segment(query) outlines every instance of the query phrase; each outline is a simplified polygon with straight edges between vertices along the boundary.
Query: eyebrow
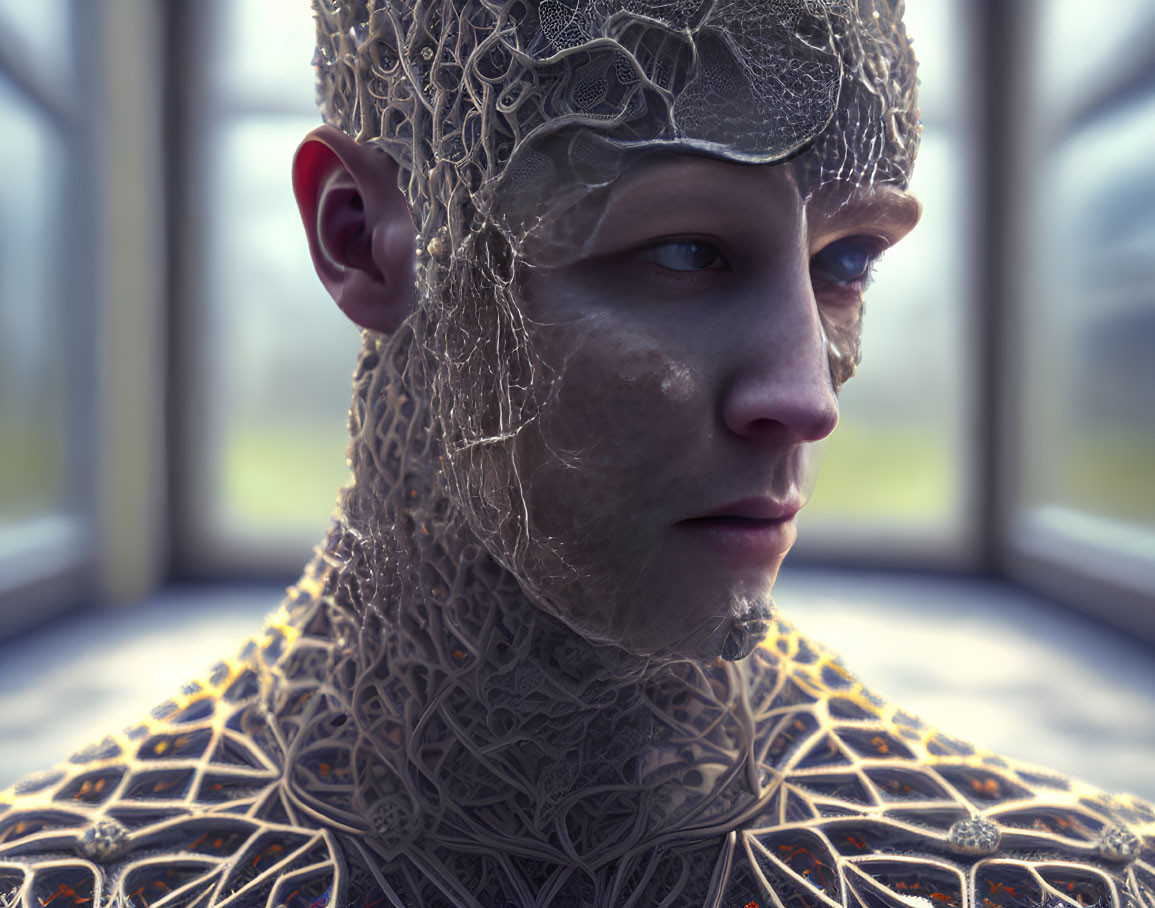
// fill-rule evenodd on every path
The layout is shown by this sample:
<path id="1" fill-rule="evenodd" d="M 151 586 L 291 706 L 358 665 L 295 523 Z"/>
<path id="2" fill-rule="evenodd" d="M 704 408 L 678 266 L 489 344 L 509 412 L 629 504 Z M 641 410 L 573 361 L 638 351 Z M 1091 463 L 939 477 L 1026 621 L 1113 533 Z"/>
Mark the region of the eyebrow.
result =
<path id="1" fill-rule="evenodd" d="M 876 185 L 866 192 L 846 184 L 838 184 L 835 188 L 819 193 L 817 198 L 812 197 L 807 206 L 808 217 L 825 231 L 835 232 L 846 226 L 867 223 L 879 225 L 897 232 L 905 232 L 914 226 L 921 214 L 921 205 L 915 196 L 893 185 Z"/>
<path id="2" fill-rule="evenodd" d="M 892 184 L 879 183 L 864 191 L 859 185 L 844 181 L 836 181 L 817 191 L 817 196 L 805 201 L 808 219 L 826 231 L 835 231 L 848 225 L 876 224 L 881 229 L 904 235 L 916 224 L 921 215 L 921 204 L 916 197 Z M 619 197 L 633 184 L 663 165 L 673 164 L 690 167 L 691 171 L 704 165 L 689 161 L 716 162 L 716 158 L 659 151 L 645 155 L 635 162 L 614 182 L 613 197 Z M 789 162 L 773 165 L 743 165 L 739 166 L 779 167 L 797 188 L 797 176 Z M 733 188 L 727 178 L 721 185 L 727 190 Z"/>
<path id="3" fill-rule="evenodd" d="M 675 180 L 679 180 L 675 194 L 682 201 L 673 203 L 678 207 L 697 192 L 703 200 L 715 200 L 730 196 L 737 202 L 749 202 L 752 191 L 758 191 L 753 173 L 739 181 L 735 180 L 734 171 L 716 169 L 717 165 L 727 168 L 742 167 L 762 167 L 771 165 L 742 165 L 706 156 L 656 152 L 637 162 L 613 182 L 602 213 L 607 214 L 615 208 L 626 204 L 625 200 L 636 201 L 633 195 L 640 191 L 650 194 L 661 193 Z M 647 179 L 660 181 L 638 191 L 635 186 Z M 789 172 L 783 169 L 782 175 L 789 178 Z M 664 201 L 659 194 L 657 203 Z M 761 171 L 760 176 L 766 176 L 765 171 Z"/>
<path id="4" fill-rule="evenodd" d="M 833 233 L 850 228 L 870 227 L 890 244 L 903 235 L 919 220 L 921 206 L 916 198 L 893 185 L 879 184 L 865 192 L 854 184 L 839 182 L 826 185 L 807 201 L 799 199 L 798 203 L 805 205 L 807 219 L 822 233 Z M 672 176 L 664 165 L 674 165 L 688 174 L 701 173 L 702 164 L 694 163 L 694 159 L 712 162 L 718 159 L 657 151 L 638 159 L 614 180 L 584 199 L 565 215 L 571 220 L 586 216 L 585 240 L 574 260 L 593 254 L 603 236 L 603 225 L 629 201 L 637 183 L 656 174 L 664 180 Z M 730 177 L 705 188 L 697 179 L 679 186 L 683 205 L 687 194 L 702 190 L 702 198 L 715 202 L 732 192 L 733 205 L 740 207 L 749 201 L 750 185 L 746 180 L 737 186 Z M 797 182 L 787 163 L 778 165 L 735 165 L 731 162 L 718 162 L 735 166 L 778 166 L 797 191 Z M 646 193 L 661 192 L 660 185 L 647 187 Z M 549 244 L 546 240 L 538 250 L 539 257 Z"/>

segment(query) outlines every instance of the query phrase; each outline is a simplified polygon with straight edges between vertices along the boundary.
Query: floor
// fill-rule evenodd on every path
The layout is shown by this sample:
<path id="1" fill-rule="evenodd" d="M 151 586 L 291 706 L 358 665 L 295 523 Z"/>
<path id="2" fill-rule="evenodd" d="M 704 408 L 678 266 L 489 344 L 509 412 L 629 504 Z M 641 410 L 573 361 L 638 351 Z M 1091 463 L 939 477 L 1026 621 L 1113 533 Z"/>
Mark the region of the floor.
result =
<path id="1" fill-rule="evenodd" d="M 1132 792 L 1155 801 L 1155 650 L 1086 617 L 994 581 L 917 575 L 786 569 L 779 581 L 775 597 L 784 616 L 841 653 L 847 665 L 877 690 L 951 733 L 1002 753 L 1065 771 L 1109 790 Z M 0 789 L 29 772 L 46 767 L 109 729 L 128 724 L 257 629 L 282 596 L 278 587 L 170 589 L 135 611 L 81 615 L 0 644 Z"/>

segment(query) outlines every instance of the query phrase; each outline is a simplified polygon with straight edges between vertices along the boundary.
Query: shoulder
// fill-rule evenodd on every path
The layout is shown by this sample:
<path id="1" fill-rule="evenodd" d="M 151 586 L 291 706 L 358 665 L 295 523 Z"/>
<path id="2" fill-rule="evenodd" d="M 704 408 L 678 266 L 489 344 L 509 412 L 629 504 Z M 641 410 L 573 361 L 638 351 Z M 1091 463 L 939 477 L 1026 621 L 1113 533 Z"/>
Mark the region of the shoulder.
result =
<path id="1" fill-rule="evenodd" d="M 0 795 L 0 906 L 26 905 L 140 908 L 167 905 L 283 905 L 289 908 L 327 905 L 339 882 L 340 854 L 332 832 L 307 824 L 284 783 L 285 746 L 283 736 L 270 721 L 261 688 L 261 660 L 242 658 L 217 665 L 204 680 L 188 685 L 180 696 L 157 707 L 146 721 L 92 745 L 51 770 L 24 779 Z"/>
<path id="2" fill-rule="evenodd" d="M 778 717 L 765 745 L 767 753 L 778 753 L 776 786 L 757 827 L 746 831 L 749 860 L 766 865 L 756 871 L 784 893 L 796 889 L 805 903 L 828 900 L 839 905 L 940 905 L 944 908 L 1078 908 L 1092 905 L 1155 908 L 1155 808 L 1135 797 L 1109 795 L 1062 774 L 988 753 L 936 730 L 865 689 L 825 650 L 791 635 L 778 650 L 788 661 L 780 689 L 794 705 Z"/>

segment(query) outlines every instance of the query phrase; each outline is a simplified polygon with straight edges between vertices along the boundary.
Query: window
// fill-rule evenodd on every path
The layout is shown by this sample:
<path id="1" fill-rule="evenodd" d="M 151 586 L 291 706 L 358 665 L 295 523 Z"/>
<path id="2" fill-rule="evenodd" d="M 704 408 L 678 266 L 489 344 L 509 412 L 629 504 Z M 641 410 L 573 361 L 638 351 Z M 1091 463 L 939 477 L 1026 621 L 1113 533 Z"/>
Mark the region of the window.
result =
<path id="1" fill-rule="evenodd" d="M 305 133 L 320 124 L 310 63 L 315 41 L 306 3 L 289 15 L 281 0 L 209 3 L 199 24 L 212 29 L 211 54 L 196 90 L 205 93 L 199 128 L 193 129 L 205 166 L 194 173 L 206 199 L 198 271 L 204 271 L 203 297 L 188 302 L 195 312 L 186 388 L 190 405 L 183 409 L 185 474 L 177 480 L 194 490 L 188 497 L 188 559 L 212 572 L 295 571 L 321 536 L 345 478 L 346 414 L 350 397 L 352 367 L 360 342 L 358 330 L 340 316 L 314 274 L 291 191 L 290 170 L 294 150 Z"/>
<path id="2" fill-rule="evenodd" d="M 208 199 L 203 240 L 204 299 L 191 305 L 199 314 L 189 373 L 188 442 L 196 451 L 187 462 L 193 559 L 220 567 L 275 563 L 289 571 L 317 541 L 344 475 L 345 413 L 357 340 L 355 330 L 339 316 L 313 274 L 289 189 L 289 161 L 299 139 L 318 122 L 308 60 L 314 38 L 308 17 L 274 12 L 274 0 L 212 4 L 213 54 L 205 80 L 210 99 L 199 115 L 208 167 L 198 174 Z M 964 7 L 954 1 L 911 5 L 908 26 L 925 52 L 922 101 L 925 130 L 913 190 L 926 198 L 925 224 L 884 260 L 868 299 L 865 365 L 844 391 L 843 422 L 829 446 L 816 498 L 805 514 L 802 555 L 910 558 L 954 565 L 970 563 L 974 460 L 965 439 L 972 409 L 965 365 L 973 353 L 967 314 L 969 150 L 968 96 L 959 74 L 964 63 L 956 40 Z"/>
<path id="3" fill-rule="evenodd" d="M 965 6 L 957 0 L 907 3 L 905 21 L 920 57 L 920 105 L 924 129 L 910 190 L 925 204 L 920 226 L 882 258 L 866 297 L 862 365 L 842 391 L 840 423 L 829 442 L 813 499 L 801 514 L 797 556 L 960 566 L 974 565 L 976 446 L 971 442 L 974 401 L 973 363 L 978 356 L 970 314 L 973 291 L 972 190 L 973 87 L 964 76 Z"/>
<path id="4" fill-rule="evenodd" d="M 15 630 L 43 613 L 30 604 L 62 603 L 64 596 L 75 595 L 77 573 L 88 564 L 92 512 L 86 500 L 86 479 L 78 450 L 87 439 L 83 414 L 87 356 L 82 348 L 87 321 L 72 305 L 88 264 L 87 247 L 80 239 L 84 213 L 80 153 L 84 135 L 74 91 L 74 61 L 70 51 L 74 21 L 69 3 L 59 0 L 43 4 L 34 20 L 20 12 L 24 5 L 5 0 L 0 3 L 0 115 L 4 136 L 0 151 L 0 227 L 0 464 L 0 628 Z M 36 592 L 54 591 L 46 598 Z"/>
<path id="5" fill-rule="evenodd" d="M 28 608 L 34 586 L 60 607 L 119 589 L 121 599 L 139 598 L 169 576 L 292 577 L 320 538 L 346 471 L 346 414 L 359 333 L 334 308 L 313 273 L 290 191 L 290 160 L 300 138 L 319 122 L 309 64 L 314 42 L 307 0 L 209 0 L 196 4 L 97 4 L 74 0 L 0 1 L 0 419 L 0 627 L 9 629 L 47 613 Z M 1118 0 L 1107 15 L 1070 0 L 1007 4 L 999 0 L 907 0 L 907 23 L 921 58 L 922 148 L 911 188 L 926 203 L 923 224 L 882 262 L 868 295 L 863 366 L 843 391 L 842 424 L 830 442 L 818 490 L 805 513 L 798 555 L 813 562 L 961 568 L 1007 575 L 1155 639 L 1155 355 L 1155 57 L 1155 10 L 1147 0 Z"/>
<path id="6" fill-rule="evenodd" d="M 1078 581 L 1116 590 L 1115 595 L 1096 595 L 1096 607 L 1155 636 L 1155 392 L 1155 160 L 1150 151 L 1155 130 L 1155 7 L 1137 0 L 1114 4 L 1110 15 L 1089 15 L 1085 4 L 1056 0 L 1039 5 L 1038 44 L 1031 81 L 1033 98 L 1024 169 L 1019 336 L 1021 389 L 1016 420 L 1019 432 L 1011 542 L 1023 560 L 1022 573 L 1050 588 Z"/>

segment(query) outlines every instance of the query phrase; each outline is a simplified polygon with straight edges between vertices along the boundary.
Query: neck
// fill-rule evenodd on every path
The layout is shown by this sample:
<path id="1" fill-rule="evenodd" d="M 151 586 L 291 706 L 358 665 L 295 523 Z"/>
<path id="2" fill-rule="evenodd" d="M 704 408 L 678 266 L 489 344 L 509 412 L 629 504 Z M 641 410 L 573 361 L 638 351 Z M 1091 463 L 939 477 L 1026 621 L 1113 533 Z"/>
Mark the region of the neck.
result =
<path id="1" fill-rule="evenodd" d="M 382 361 L 381 352 L 368 347 L 358 370 L 352 419 L 354 476 L 328 538 L 289 603 L 295 642 L 281 662 L 275 697 L 297 800 L 328 823 L 358 836 L 385 866 L 518 856 L 554 867 L 580 868 L 590 875 L 671 838 L 717 838 L 757 810 L 766 788 L 755 760 L 756 729 L 749 702 L 776 689 L 777 669 L 766 658 L 711 665 L 651 662 L 610 646 L 595 646 L 532 604 L 513 575 L 492 558 L 447 494 L 425 408 L 405 371 Z M 301 653 L 320 655 L 306 674 L 283 668 Z"/>

